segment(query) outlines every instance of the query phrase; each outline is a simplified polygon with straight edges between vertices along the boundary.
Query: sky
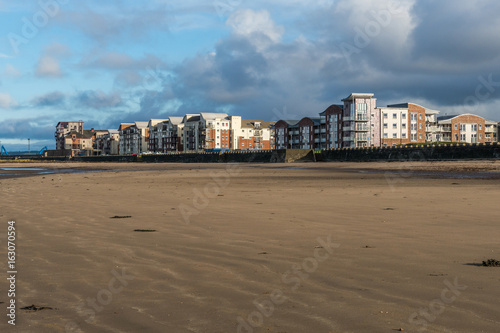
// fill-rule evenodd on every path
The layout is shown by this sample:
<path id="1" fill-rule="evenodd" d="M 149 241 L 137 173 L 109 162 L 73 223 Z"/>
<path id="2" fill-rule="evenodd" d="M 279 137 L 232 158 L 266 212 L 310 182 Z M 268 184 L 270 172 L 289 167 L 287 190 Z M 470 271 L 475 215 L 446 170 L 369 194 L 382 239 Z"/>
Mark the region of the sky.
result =
<path id="1" fill-rule="evenodd" d="M 248 0 L 148 0 L 142 1 L 120 0 L 0 0 L 0 142 L 9 150 L 26 149 L 30 137 L 32 148 L 55 147 L 54 134 L 57 122 L 83 120 L 85 129 L 117 129 L 121 122 L 145 121 L 202 112 L 222 112 L 248 119 L 277 120 L 315 116 L 354 92 L 375 94 L 378 106 L 408 102 L 416 103 L 445 114 L 473 113 L 500 122 L 500 15 L 500 2 L 493 0 L 454 1 L 450 0 L 278 0 L 274 1 Z"/>

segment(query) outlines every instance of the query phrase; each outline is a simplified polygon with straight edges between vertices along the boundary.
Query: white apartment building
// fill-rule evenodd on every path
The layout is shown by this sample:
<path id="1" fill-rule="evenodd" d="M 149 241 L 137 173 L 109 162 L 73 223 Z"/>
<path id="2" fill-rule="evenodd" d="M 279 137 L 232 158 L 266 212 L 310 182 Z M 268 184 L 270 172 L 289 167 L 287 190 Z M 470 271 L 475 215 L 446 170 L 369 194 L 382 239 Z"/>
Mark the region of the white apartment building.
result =
<path id="1" fill-rule="evenodd" d="M 345 148 L 367 147 L 372 146 L 380 146 L 380 112 L 376 107 L 376 99 L 374 98 L 374 94 L 360 93 L 353 93 L 348 97 L 343 100 L 344 104 L 342 121 L 343 125 L 342 127 L 343 135 L 342 141 Z"/>

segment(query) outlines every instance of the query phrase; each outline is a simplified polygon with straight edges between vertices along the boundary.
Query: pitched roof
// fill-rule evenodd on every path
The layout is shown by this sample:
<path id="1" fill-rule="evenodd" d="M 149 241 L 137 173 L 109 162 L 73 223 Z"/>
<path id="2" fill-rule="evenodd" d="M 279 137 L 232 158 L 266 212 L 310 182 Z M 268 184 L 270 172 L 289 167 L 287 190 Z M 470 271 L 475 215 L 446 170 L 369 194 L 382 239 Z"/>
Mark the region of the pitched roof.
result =
<path id="1" fill-rule="evenodd" d="M 241 122 L 241 127 L 244 128 L 255 128 L 255 123 L 260 123 L 260 128 L 269 128 L 277 122 L 270 121 L 256 120 L 252 120 L 242 119 Z"/>

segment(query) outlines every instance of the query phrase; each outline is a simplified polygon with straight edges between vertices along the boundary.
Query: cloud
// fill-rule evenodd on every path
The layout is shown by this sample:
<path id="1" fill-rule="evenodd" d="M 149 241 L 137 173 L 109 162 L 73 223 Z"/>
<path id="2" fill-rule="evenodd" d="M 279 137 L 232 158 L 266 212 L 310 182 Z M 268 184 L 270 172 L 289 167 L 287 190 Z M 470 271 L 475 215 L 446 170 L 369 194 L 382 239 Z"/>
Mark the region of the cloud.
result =
<path id="1" fill-rule="evenodd" d="M 66 96 L 64 93 L 56 91 L 56 92 L 47 93 L 47 94 L 34 98 L 31 102 L 34 107 L 48 107 L 61 106 L 65 104 Z"/>
<path id="2" fill-rule="evenodd" d="M 39 77 L 61 77 L 64 75 L 63 74 L 60 67 L 59 61 L 53 57 L 47 55 L 40 57 L 36 70 L 36 75 Z"/>
<path id="3" fill-rule="evenodd" d="M 0 93 L 0 108 L 7 109 L 17 105 L 17 103 L 9 94 L 5 93 Z"/>
<path id="4" fill-rule="evenodd" d="M 103 53 L 92 54 L 85 58 L 80 62 L 80 66 L 86 68 L 93 68 L 113 70 L 129 70 L 133 69 L 138 70 L 145 70 L 161 68 L 166 68 L 167 66 L 165 62 L 156 56 L 148 54 L 141 58 L 135 59 L 128 55 L 123 53 L 113 52 L 109 52 Z"/>
<path id="5" fill-rule="evenodd" d="M 232 13 L 225 24 L 232 28 L 233 33 L 250 39 L 257 47 L 261 49 L 270 45 L 270 44 L 279 42 L 284 32 L 284 28 L 275 24 L 271 17 L 269 12 L 265 10 L 257 11 L 246 9 L 242 10 L 238 10 Z"/>
<path id="6" fill-rule="evenodd" d="M 4 74 L 7 77 L 16 78 L 22 76 L 22 73 L 16 68 L 12 65 L 11 64 L 7 64 L 5 67 Z"/>
<path id="7" fill-rule="evenodd" d="M 0 132 L 4 138 L 17 139 L 27 139 L 27 138 L 44 140 L 53 136 L 55 129 L 55 124 L 51 123 L 51 120 L 48 120 L 47 117 L 36 117 L 34 118 L 10 119 L 4 120 L 0 122 Z"/>
<path id="8" fill-rule="evenodd" d="M 123 101 L 118 92 L 114 92 L 107 94 L 99 90 L 96 91 L 92 90 L 87 91 L 79 92 L 74 98 L 76 105 L 82 108 L 104 109 L 117 107 L 122 105 Z"/>
<path id="9" fill-rule="evenodd" d="M 136 6 L 132 3 L 124 4 L 117 8 L 101 2 L 102 3 L 94 3 L 90 8 L 86 3 L 78 4 L 79 8 L 73 11 L 68 10 L 61 12 L 57 19 L 64 24 L 68 25 L 70 29 L 77 29 L 94 40 L 100 45 L 106 45 L 123 42 L 130 43 L 131 40 L 143 40 L 152 31 L 167 31 L 170 17 L 165 5 L 149 5 L 141 3 Z"/>
<path id="10" fill-rule="evenodd" d="M 12 57 L 5 54 L 0 53 L 0 58 L 10 58 Z"/>

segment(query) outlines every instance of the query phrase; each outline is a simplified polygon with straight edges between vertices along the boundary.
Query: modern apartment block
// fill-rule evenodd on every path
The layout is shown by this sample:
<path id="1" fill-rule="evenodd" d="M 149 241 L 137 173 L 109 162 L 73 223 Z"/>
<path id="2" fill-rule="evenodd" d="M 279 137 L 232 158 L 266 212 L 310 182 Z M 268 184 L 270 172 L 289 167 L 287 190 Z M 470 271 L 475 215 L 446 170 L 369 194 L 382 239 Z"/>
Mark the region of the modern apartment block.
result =
<path id="1" fill-rule="evenodd" d="M 374 94 L 358 93 L 354 93 L 342 100 L 344 103 L 342 121 L 343 126 L 342 129 L 343 134 L 342 141 L 342 147 L 347 148 L 354 148 L 374 146 L 380 146 L 380 112 L 376 106 L 376 100 Z"/>
<path id="2" fill-rule="evenodd" d="M 268 122 L 260 120 L 242 120 L 240 116 L 229 116 L 224 113 L 202 113 L 198 114 L 191 114 L 185 115 L 181 123 L 183 125 L 182 132 L 182 147 L 184 152 L 192 151 L 196 152 L 208 150 L 228 150 L 257 149 L 261 150 L 268 149 L 273 149 L 272 142 L 274 138 L 272 131 L 273 122 Z"/>
<path id="3" fill-rule="evenodd" d="M 230 149 L 236 150 L 247 149 L 267 150 L 274 149 L 274 129 L 273 131 L 274 122 L 258 120 L 251 120 L 243 119 L 239 116 L 231 116 L 230 119 L 231 128 L 230 135 Z"/>
<path id="4" fill-rule="evenodd" d="M 182 151 L 182 141 L 181 143 L 182 131 L 183 125 L 181 124 L 184 117 L 169 117 L 169 118 L 160 122 L 156 123 L 150 121 L 149 126 L 149 130 L 150 136 L 149 141 L 149 151 L 157 153 L 165 153 L 173 151 Z"/>
<path id="5" fill-rule="evenodd" d="M 120 134 L 118 130 L 109 129 L 104 131 L 95 131 L 98 132 L 104 132 L 104 134 L 97 134 L 95 139 L 94 146 L 94 150 L 93 155 L 119 155 L 119 140 Z"/>
<path id="6" fill-rule="evenodd" d="M 131 124 L 121 124 L 119 128 L 120 137 L 119 140 L 119 150 L 120 154 L 140 154 L 148 151 L 149 135 L 148 122 L 142 122 L 138 121 Z"/>
<path id="7" fill-rule="evenodd" d="M 74 132 L 83 135 L 83 121 L 60 121 L 56 126 L 55 138 L 56 142 L 56 150 L 60 150 L 64 149 L 66 136 L 71 132 Z"/>
<path id="8" fill-rule="evenodd" d="M 317 150 L 333 148 L 340 148 L 342 140 L 342 118 L 343 106 L 333 105 L 321 113 L 319 117 L 305 117 L 300 120 L 280 120 L 275 125 L 275 145 L 276 149 L 312 149 Z"/>
<path id="9" fill-rule="evenodd" d="M 436 117 L 439 111 L 432 110 L 413 103 L 402 103 L 379 108 L 381 117 L 381 126 L 380 133 L 382 134 L 381 143 L 384 146 L 391 146 L 415 143 L 436 142 Z"/>
<path id="10" fill-rule="evenodd" d="M 321 113 L 320 112 L 320 117 L 323 118 L 322 123 L 326 124 L 326 135 L 325 139 L 326 143 L 326 149 L 337 148 L 342 148 L 343 131 L 342 133 L 343 115 L 343 105 L 331 105 L 331 106 Z"/>
<path id="11" fill-rule="evenodd" d="M 76 131 L 72 131 L 67 134 L 64 138 L 64 145 L 61 149 L 67 150 L 71 151 L 71 156 L 79 155 L 85 152 L 89 155 L 92 150 L 93 152 L 94 135 L 94 131 L 87 130 L 83 130 L 83 134 Z"/>
<path id="12" fill-rule="evenodd" d="M 158 152 L 163 151 L 163 123 L 167 119 L 150 119 L 148 123 L 149 138 L 148 143 L 148 151 L 153 152 Z"/>
<path id="13" fill-rule="evenodd" d="M 469 143 L 487 143 L 498 142 L 498 122 L 487 120 L 480 116 L 469 114 L 465 114 L 461 115 L 457 115 L 438 117 L 436 137 L 438 142 Z"/>

